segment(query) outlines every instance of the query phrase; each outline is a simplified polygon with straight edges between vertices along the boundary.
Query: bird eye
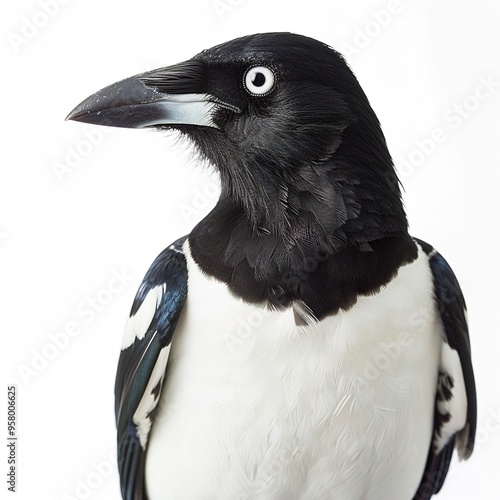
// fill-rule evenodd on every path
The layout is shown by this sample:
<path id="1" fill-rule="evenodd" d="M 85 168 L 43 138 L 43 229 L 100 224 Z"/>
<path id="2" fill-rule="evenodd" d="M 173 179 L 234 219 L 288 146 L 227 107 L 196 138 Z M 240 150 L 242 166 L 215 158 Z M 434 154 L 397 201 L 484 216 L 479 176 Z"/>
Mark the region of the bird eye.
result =
<path id="1" fill-rule="evenodd" d="M 259 96 L 267 94 L 273 89 L 275 81 L 274 73 L 268 68 L 261 66 L 257 66 L 249 69 L 246 73 L 244 79 L 245 88 L 250 94 Z"/>

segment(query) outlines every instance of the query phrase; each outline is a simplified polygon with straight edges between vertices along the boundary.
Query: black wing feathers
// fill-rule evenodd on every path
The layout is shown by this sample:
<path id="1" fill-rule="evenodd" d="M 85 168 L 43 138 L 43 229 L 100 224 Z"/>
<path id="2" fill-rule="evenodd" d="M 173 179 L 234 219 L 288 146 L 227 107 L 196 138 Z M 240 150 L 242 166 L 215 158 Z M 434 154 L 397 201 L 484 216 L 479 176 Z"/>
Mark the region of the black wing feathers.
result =
<path id="1" fill-rule="evenodd" d="M 133 318 L 138 312 L 149 292 L 157 287 L 161 287 L 161 299 L 157 304 L 150 325 L 142 338 L 136 338 L 130 346 L 122 350 L 118 365 L 115 389 L 115 409 L 117 429 L 118 453 L 118 463 L 123 500 L 146 500 L 144 488 L 144 468 L 147 442 L 141 444 L 136 423 L 133 418 L 144 394 L 161 350 L 169 345 L 183 306 L 187 292 L 187 274 L 186 261 L 182 250 L 182 246 L 186 238 L 182 238 L 171 245 L 160 254 L 149 269 L 136 295 L 131 310 L 130 317 Z M 161 380 L 151 392 L 156 405 L 159 400 L 162 384 Z M 147 416 L 152 426 L 155 413 L 153 409 Z"/>
<path id="2" fill-rule="evenodd" d="M 465 301 L 456 277 L 451 268 L 443 257 L 428 244 L 420 240 L 415 239 L 429 257 L 429 262 L 433 277 L 436 304 L 444 326 L 445 341 L 459 356 L 464 381 L 467 403 L 466 426 L 450 439 L 440 452 L 436 453 L 435 446 L 431 444 L 423 478 L 413 500 L 428 500 L 441 489 L 448 471 L 453 451 L 456 446 L 460 458 L 467 459 L 473 451 L 476 427 L 477 408 L 475 383 L 471 359 L 470 344 L 466 315 L 466 308 Z M 444 396 L 437 393 L 436 398 L 436 406 L 434 422 L 434 434 L 440 435 L 440 429 L 446 424 L 448 415 L 442 415 L 437 408 L 437 401 Z"/>

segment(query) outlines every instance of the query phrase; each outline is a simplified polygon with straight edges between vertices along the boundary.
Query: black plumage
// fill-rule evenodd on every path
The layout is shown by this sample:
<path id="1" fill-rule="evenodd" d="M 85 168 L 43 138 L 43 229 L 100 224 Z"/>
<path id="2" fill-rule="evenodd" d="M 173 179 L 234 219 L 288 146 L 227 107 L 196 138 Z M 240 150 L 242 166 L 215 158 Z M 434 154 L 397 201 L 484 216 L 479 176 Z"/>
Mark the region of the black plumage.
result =
<path id="1" fill-rule="evenodd" d="M 219 129 L 179 124 L 176 128 L 191 139 L 201 154 L 217 167 L 221 177 L 222 193 L 218 205 L 192 232 L 190 241 L 194 257 L 207 272 L 226 282 L 236 294 L 252 302 L 267 301 L 275 307 L 288 307 L 293 300 L 303 300 L 318 319 L 354 303 L 357 295 L 375 292 L 392 278 L 398 268 L 416 257 L 416 248 L 407 233 L 407 223 L 400 197 L 399 185 L 380 125 L 362 89 L 340 54 L 316 40 L 291 34 L 275 33 L 241 38 L 203 52 L 193 59 L 201 64 L 200 90 L 241 111 L 236 115 L 222 106 L 212 117 Z M 271 68 L 276 76 L 275 89 L 266 96 L 253 96 L 244 90 L 244 76 L 248 67 L 261 65 Z"/>

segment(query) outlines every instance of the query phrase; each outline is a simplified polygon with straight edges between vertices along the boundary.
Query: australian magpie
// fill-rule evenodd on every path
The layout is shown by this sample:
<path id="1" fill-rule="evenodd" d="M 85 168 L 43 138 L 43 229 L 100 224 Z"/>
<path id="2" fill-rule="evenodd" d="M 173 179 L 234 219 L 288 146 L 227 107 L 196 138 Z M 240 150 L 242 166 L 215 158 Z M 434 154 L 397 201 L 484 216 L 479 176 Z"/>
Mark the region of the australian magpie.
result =
<path id="1" fill-rule="evenodd" d="M 454 448 L 462 460 L 472 454 L 476 423 L 476 397 L 464 298 L 452 269 L 432 246 L 410 236 L 397 176 L 378 120 L 358 82 L 340 54 L 320 41 L 290 33 L 268 33 L 242 37 L 203 51 L 188 61 L 125 79 L 90 96 L 70 113 L 69 120 L 120 127 L 174 129 L 191 141 L 200 156 L 212 164 L 220 176 L 221 194 L 216 207 L 186 236 L 169 245 L 152 264 L 137 292 L 126 328 L 116 379 L 116 413 L 119 469 L 123 499 L 396 500 L 431 498 L 442 487 Z"/>

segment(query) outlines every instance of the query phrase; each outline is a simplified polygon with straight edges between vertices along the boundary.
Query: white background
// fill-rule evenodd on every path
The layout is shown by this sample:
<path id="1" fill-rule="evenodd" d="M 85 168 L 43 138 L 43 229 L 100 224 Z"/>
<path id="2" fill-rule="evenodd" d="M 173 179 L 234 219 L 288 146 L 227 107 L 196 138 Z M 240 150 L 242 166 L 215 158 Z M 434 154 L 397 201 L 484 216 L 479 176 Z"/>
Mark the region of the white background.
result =
<path id="1" fill-rule="evenodd" d="M 6 386 L 18 385 L 18 495 L 8 495 L 5 479 L 7 448 L 0 446 L 1 497 L 32 500 L 89 498 L 110 500 L 119 498 L 114 452 L 113 385 L 123 326 L 137 287 L 154 257 L 173 240 L 187 233 L 216 201 L 215 180 L 189 157 L 185 148 L 163 134 L 149 131 L 106 129 L 63 120 L 69 111 L 92 92 L 127 76 L 184 60 L 203 49 L 238 36 L 265 31 L 290 31 L 312 36 L 344 52 L 379 117 L 406 190 L 404 197 L 412 234 L 432 243 L 449 260 L 461 282 L 468 304 L 479 404 L 477 450 L 468 462 L 453 466 L 439 499 L 500 499 L 500 436 L 499 347 L 498 238 L 500 75 L 500 6 L 497 1 L 275 1 L 264 0 L 130 1 L 46 0 L 45 14 L 42 0 L 4 1 L 0 24 L 2 29 L 0 231 L 2 378 L 0 412 L 6 415 Z M 480 82 L 491 81 L 489 90 Z M 113 278 L 119 273 L 123 284 Z"/>

